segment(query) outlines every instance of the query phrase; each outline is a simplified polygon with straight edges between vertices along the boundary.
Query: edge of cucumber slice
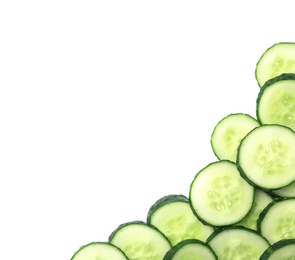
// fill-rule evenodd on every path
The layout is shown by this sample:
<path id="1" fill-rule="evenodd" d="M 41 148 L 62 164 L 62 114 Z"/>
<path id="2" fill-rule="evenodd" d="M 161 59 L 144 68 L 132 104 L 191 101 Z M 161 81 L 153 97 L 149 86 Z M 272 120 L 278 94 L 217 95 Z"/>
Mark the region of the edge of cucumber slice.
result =
<path id="1" fill-rule="evenodd" d="M 273 244 L 267 249 L 264 251 L 259 260 L 266 260 L 270 258 L 272 254 L 273 254 L 278 250 L 284 248 L 284 247 L 290 245 L 294 245 L 295 247 L 295 239 L 283 239 Z M 293 256 L 295 256 L 295 251 L 293 251 Z"/>
<path id="2" fill-rule="evenodd" d="M 171 248 L 166 254 L 163 260 L 172 260 L 176 253 L 180 250 L 186 246 L 191 244 L 193 245 L 195 244 L 200 245 L 207 249 L 208 249 L 208 253 L 212 255 L 212 259 L 218 259 L 217 256 L 213 250 L 208 243 L 205 242 L 197 239 L 188 239 L 180 242 Z"/>

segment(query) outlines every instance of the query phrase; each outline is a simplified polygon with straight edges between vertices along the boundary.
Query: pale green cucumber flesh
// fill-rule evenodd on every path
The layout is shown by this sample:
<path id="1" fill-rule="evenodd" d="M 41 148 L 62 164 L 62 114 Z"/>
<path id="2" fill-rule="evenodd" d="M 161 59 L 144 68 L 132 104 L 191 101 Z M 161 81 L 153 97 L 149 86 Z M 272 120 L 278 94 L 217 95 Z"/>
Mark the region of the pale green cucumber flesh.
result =
<path id="1" fill-rule="evenodd" d="M 280 189 L 270 191 L 274 194 L 278 196 L 288 198 L 295 197 L 295 182 L 294 182 L 289 185 Z"/>
<path id="2" fill-rule="evenodd" d="M 158 228 L 169 240 L 173 246 L 179 242 L 183 240 L 190 239 L 198 239 L 205 242 L 208 237 L 214 230 L 212 227 L 205 225 L 200 221 L 196 217 L 193 213 L 188 200 L 179 200 L 179 196 L 173 195 L 169 196 L 169 195 L 162 198 L 152 206 L 153 210 L 149 214 L 148 222 Z"/>
<path id="3" fill-rule="evenodd" d="M 241 113 L 231 114 L 225 117 L 217 123 L 215 127 L 211 136 L 211 145 L 214 152 L 218 159 L 223 160 L 228 160 L 236 162 L 237 149 L 242 138 L 250 131 L 255 127 L 259 126 L 259 122 L 255 119 L 249 115 Z"/>
<path id="4" fill-rule="evenodd" d="M 250 229 L 257 230 L 257 223 L 260 213 L 265 209 L 267 205 L 273 201 L 273 198 L 269 195 L 263 191 L 258 189 L 255 189 L 255 193 L 254 200 L 252 207 L 250 211 L 242 221 L 236 224 L 236 225 L 240 225 Z"/>
<path id="5" fill-rule="evenodd" d="M 257 260 L 261 255 L 270 245 L 267 240 L 263 237 L 257 232 L 253 230 L 241 227 L 229 227 L 219 230 L 215 231 L 208 240 L 208 243 L 216 254 L 219 260 L 227 260 L 231 259 L 238 260 Z"/>
<path id="6" fill-rule="evenodd" d="M 271 204 L 267 206 L 265 210 L 261 214 L 258 221 L 258 229 L 265 238 L 272 244 L 279 241 L 283 239 L 295 239 L 295 198 L 290 198 L 288 199 L 284 199 L 272 202 Z"/>
<path id="7" fill-rule="evenodd" d="M 210 164 L 200 171 L 195 177 L 191 185 L 190 192 L 190 200 L 193 211 L 203 222 L 213 226 L 224 226 L 236 223 L 242 220 L 248 213 L 252 207 L 254 196 L 254 188 L 250 185 L 240 176 L 235 163 L 228 161 L 219 161 Z"/>
<path id="8" fill-rule="evenodd" d="M 257 104 L 257 117 L 261 124 L 278 124 L 290 127 L 291 129 L 295 130 L 295 74 L 283 74 L 278 77 L 271 80 L 267 82 L 265 86 L 261 89 L 258 95 Z"/>
<path id="9" fill-rule="evenodd" d="M 109 240 L 110 243 L 113 244 L 122 250 L 128 258 L 130 260 L 136 260 L 140 259 L 151 260 L 162 260 L 167 251 L 171 248 L 171 244 L 168 240 L 159 230 L 152 226 L 140 221 L 136 221 L 122 224 L 110 235 Z"/>
<path id="10" fill-rule="evenodd" d="M 257 63 L 255 73 L 256 79 L 260 87 L 262 87 L 266 81 L 270 79 L 280 75 L 284 73 L 295 73 L 295 43 L 289 42 L 279 42 L 268 48 L 263 54 Z"/>
<path id="11" fill-rule="evenodd" d="M 268 248 L 261 256 L 259 260 L 294 260 L 295 258 L 295 239 L 284 239 L 275 243 Z"/>
<path id="12" fill-rule="evenodd" d="M 217 260 L 217 256 L 208 244 L 198 240 L 192 239 L 188 239 L 190 240 L 184 240 L 180 242 L 176 245 L 171 248 L 166 254 L 164 258 L 164 260 L 194 260 L 198 259 L 203 260 Z"/>
<path id="13" fill-rule="evenodd" d="M 71 259 L 72 260 L 106 260 L 110 259 L 123 260 L 129 260 L 126 256 L 120 249 L 113 245 L 108 243 L 102 242 L 94 242 L 83 246 L 75 253 Z"/>
<path id="14" fill-rule="evenodd" d="M 286 186 L 292 183 L 295 179 L 295 133 L 289 128 L 279 125 L 264 125 L 256 128 L 249 132 L 241 142 L 238 151 L 237 161 L 238 167 L 243 177 L 249 181 L 253 185 L 266 189 L 278 189 Z"/>

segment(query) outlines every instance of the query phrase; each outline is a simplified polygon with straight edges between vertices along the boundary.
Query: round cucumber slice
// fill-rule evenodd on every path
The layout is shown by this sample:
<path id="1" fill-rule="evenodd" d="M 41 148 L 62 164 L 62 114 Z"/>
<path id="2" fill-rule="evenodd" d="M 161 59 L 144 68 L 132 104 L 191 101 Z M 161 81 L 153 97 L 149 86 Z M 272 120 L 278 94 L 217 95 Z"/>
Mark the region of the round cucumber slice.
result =
<path id="1" fill-rule="evenodd" d="M 267 240 L 263 237 L 256 231 L 242 227 L 238 227 L 230 226 L 232 227 L 223 228 L 217 230 L 209 237 L 207 242 L 211 247 L 216 254 L 219 260 L 239 259 L 240 260 L 252 260 L 258 259 L 261 255 L 270 245 Z"/>
<path id="2" fill-rule="evenodd" d="M 264 125 L 256 128 L 249 132 L 241 142 L 238 149 L 237 162 L 238 168 L 245 179 L 253 185 L 266 189 L 279 189 L 292 183 L 295 179 L 295 133 L 290 128 L 279 125 Z"/>
<path id="3" fill-rule="evenodd" d="M 283 74 L 266 82 L 264 86 L 260 90 L 256 103 L 257 107 L 256 111 L 258 120 L 262 124 L 278 124 L 290 127 L 291 129 L 295 130 L 295 74 Z"/>
<path id="4" fill-rule="evenodd" d="M 166 254 L 163 260 L 194 260 L 198 259 L 202 260 L 217 260 L 217 256 L 216 255 L 210 246 L 206 243 L 202 241 L 194 239 L 187 239 L 189 240 L 184 240 L 180 242 L 176 245 L 171 248 Z"/>
<path id="5" fill-rule="evenodd" d="M 295 43 L 291 42 L 280 42 L 273 45 L 266 50 L 260 58 L 256 65 L 255 76 L 258 83 L 260 87 L 264 85 L 264 83 L 270 79 L 280 75 L 284 73 L 295 73 Z"/>
<path id="6" fill-rule="evenodd" d="M 200 171 L 195 177 L 190 188 L 190 201 L 193 211 L 200 220 L 209 225 L 216 226 L 224 226 L 236 223 L 242 220 L 248 213 L 252 207 L 254 196 L 254 187 L 248 184 L 240 175 L 235 163 L 228 161 L 219 161 L 210 164 Z"/>
<path id="7" fill-rule="evenodd" d="M 243 137 L 254 128 L 260 125 L 258 121 L 249 115 L 241 113 L 231 114 L 225 117 L 217 123 L 215 127 L 211 136 L 211 145 L 214 153 L 219 160 L 228 160 L 236 162 L 237 149 Z"/>
<path id="8" fill-rule="evenodd" d="M 279 241 L 283 239 L 295 239 L 295 198 L 290 198 L 286 199 L 282 199 L 276 200 L 269 204 L 262 212 L 258 220 L 258 231 L 272 244 Z"/>
<path id="9" fill-rule="evenodd" d="M 106 242 L 94 242 L 83 246 L 75 253 L 71 259 L 72 260 L 83 260 L 98 259 L 105 260 L 109 259 L 124 260 L 128 260 L 128 259 L 124 253 L 117 247 L 116 246 Z"/>
<path id="10" fill-rule="evenodd" d="M 149 260 L 162 260 L 166 253 L 171 247 L 171 245 L 167 238 L 155 227 L 144 222 L 140 221 L 135 221 L 122 224 L 117 228 L 113 231 L 109 238 L 109 242 L 114 245 L 121 249 L 130 260 L 144 259 Z"/>
<path id="11" fill-rule="evenodd" d="M 295 239 L 285 239 L 277 242 L 270 246 L 261 256 L 259 260 L 281 260 L 279 259 L 286 260 L 290 260 L 295 259 Z"/>
<path id="12" fill-rule="evenodd" d="M 188 198 L 183 195 L 168 195 L 161 198 L 151 206 L 148 213 L 147 222 L 157 227 L 169 240 L 173 246 L 179 242 L 183 240 L 190 239 L 198 239 L 205 242 L 208 237 L 214 230 L 212 227 L 205 225 L 200 221 L 196 217 L 193 213 L 191 208 L 189 202 Z"/>

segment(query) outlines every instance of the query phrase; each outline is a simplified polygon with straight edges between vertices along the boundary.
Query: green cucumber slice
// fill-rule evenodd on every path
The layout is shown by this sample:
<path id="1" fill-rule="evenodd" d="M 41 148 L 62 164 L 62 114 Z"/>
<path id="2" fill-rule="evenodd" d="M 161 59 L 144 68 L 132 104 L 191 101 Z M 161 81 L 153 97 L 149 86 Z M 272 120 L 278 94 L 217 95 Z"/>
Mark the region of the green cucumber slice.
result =
<path id="1" fill-rule="evenodd" d="M 222 228 L 217 230 L 209 237 L 207 242 L 211 247 L 216 254 L 219 260 L 237 260 L 235 259 L 244 260 L 257 260 L 262 254 L 270 245 L 267 240 L 263 237 L 256 231 L 242 227 L 230 226 L 232 227 Z"/>
<path id="2" fill-rule="evenodd" d="M 151 206 L 148 213 L 147 222 L 158 228 L 169 240 L 173 246 L 179 242 L 183 240 L 190 239 L 198 239 L 205 242 L 208 237 L 214 230 L 212 227 L 205 225 L 196 218 L 191 209 L 188 198 L 183 195 L 175 195 L 173 194 L 162 197 Z"/>
<path id="3" fill-rule="evenodd" d="M 83 246 L 72 256 L 71 260 L 86 260 L 95 259 L 106 260 L 110 259 L 123 260 L 128 260 L 127 256 L 117 247 L 116 246 L 106 242 L 93 242 Z"/>
<path id="4" fill-rule="evenodd" d="M 290 198 L 286 199 L 282 199 L 276 200 L 269 204 L 262 212 L 258 220 L 258 231 L 272 244 L 279 241 L 283 239 L 295 239 L 295 198 Z"/>
<path id="5" fill-rule="evenodd" d="M 277 242 L 270 246 L 261 256 L 259 260 L 291 260 L 295 259 L 295 239 L 285 239 Z"/>
<path id="6" fill-rule="evenodd" d="M 211 145 L 214 153 L 219 160 L 228 160 L 236 162 L 237 149 L 243 137 L 254 128 L 260 125 L 258 121 L 249 115 L 241 113 L 237 113 L 235 114 L 231 114 L 225 117 L 217 123 L 215 127 L 211 136 Z"/>
<path id="7" fill-rule="evenodd" d="M 187 239 L 189 240 L 184 240 L 180 242 L 176 245 L 171 248 L 166 254 L 163 260 L 197 260 L 195 259 L 202 260 L 217 260 L 217 256 L 216 255 L 210 246 L 206 243 L 202 241 L 194 239 Z"/>
<path id="8" fill-rule="evenodd" d="M 256 103 L 257 107 L 256 111 L 258 120 L 262 124 L 278 124 L 290 127 L 291 129 L 295 130 L 295 74 L 283 74 L 266 82 L 264 86 L 260 90 Z"/>
<path id="9" fill-rule="evenodd" d="M 270 79 L 275 77 L 284 73 L 295 73 L 295 43 L 291 42 L 280 42 L 273 45 L 266 50 L 260 58 L 256 65 L 255 76 L 258 83 L 260 87 L 264 85 L 264 83 Z"/>
<path id="10" fill-rule="evenodd" d="M 193 211 L 200 220 L 209 225 L 216 226 L 224 226 L 236 223 L 242 220 L 248 213 L 252 207 L 254 196 L 254 188 L 245 181 L 240 175 L 235 163 L 228 161 L 219 161 L 210 164 L 200 171 L 195 177 L 190 188 L 190 201 Z"/>
<path id="11" fill-rule="evenodd" d="M 132 221 L 134 222 L 129 222 L 119 225 L 112 233 L 109 238 L 109 242 L 114 245 L 121 249 L 130 260 L 136 260 L 140 259 L 151 260 L 162 260 L 168 250 L 170 251 L 171 245 L 167 238 L 155 227 L 144 222 L 140 221 Z"/>
<path id="12" fill-rule="evenodd" d="M 285 198 L 288 198 L 295 197 L 295 182 L 294 182 L 289 185 L 280 189 L 270 191 L 272 192 L 270 193 L 276 194 L 274 195 L 278 196 Z"/>
<path id="13" fill-rule="evenodd" d="M 292 183 L 295 179 L 295 133 L 290 128 L 279 125 L 264 125 L 255 128 L 246 135 L 241 142 L 238 149 L 237 162 L 238 168 L 244 178 L 253 185 L 266 189 L 278 189 L 286 186 Z"/>
<path id="14" fill-rule="evenodd" d="M 255 191 L 255 193 L 253 205 L 250 211 L 242 221 L 236 224 L 255 230 L 257 230 L 257 223 L 260 213 L 265 209 L 267 205 L 273 201 L 273 198 L 265 192 L 256 188 Z"/>

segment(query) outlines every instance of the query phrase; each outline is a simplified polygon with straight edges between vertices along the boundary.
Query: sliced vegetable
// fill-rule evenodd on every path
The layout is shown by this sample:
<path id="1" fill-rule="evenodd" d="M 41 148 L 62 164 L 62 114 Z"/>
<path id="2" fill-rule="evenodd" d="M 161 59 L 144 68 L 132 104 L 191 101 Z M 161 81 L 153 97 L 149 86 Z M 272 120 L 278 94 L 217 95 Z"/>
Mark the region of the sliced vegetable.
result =
<path id="1" fill-rule="evenodd" d="M 245 259 L 246 260 L 255 259 L 259 259 L 261 255 L 270 245 L 267 240 L 263 237 L 256 231 L 242 227 L 238 227 L 230 226 L 232 227 L 222 228 L 217 230 L 209 237 L 207 242 L 211 247 L 216 254 L 219 260 Z"/>
<path id="2" fill-rule="evenodd" d="M 117 247 L 116 246 L 106 242 L 94 242 L 83 246 L 72 256 L 71 260 L 80 260 L 101 259 L 109 259 L 124 260 L 128 260 L 128 259 L 124 253 Z"/>
<path id="3" fill-rule="evenodd" d="M 279 125 L 264 125 L 256 128 L 249 132 L 241 142 L 238 149 L 237 162 L 238 168 L 245 179 L 253 185 L 266 189 L 276 189 L 284 187 L 292 183 L 295 179 L 295 133 L 290 128 Z"/>
<path id="4" fill-rule="evenodd" d="M 266 82 L 264 86 L 260 90 L 257 100 L 257 118 L 261 124 L 278 124 L 290 127 L 291 129 L 295 130 L 295 74 L 283 74 Z"/>
<path id="5" fill-rule="evenodd" d="M 215 127 L 211 136 L 211 145 L 215 154 L 219 160 L 228 160 L 236 162 L 237 149 L 239 145 L 242 138 L 249 132 L 254 128 L 260 125 L 258 121 L 249 115 L 241 113 L 231 114 L 225 117 L 217 123 Z"/>
<path id="6" fill-rule="evenodd" d="M 190 200 L 192 208 L 197 217 L 207 224 L 214 226 L 224 226 L 236 223 L 242 220 L 248 213 L 252 207 L 254 196 L 254 188 L 250 185 L 240 176 L 235 163 L 228 161 L 219 161 L 210 164 L 200 171 L 195 177 L 191 185 L 190 192 Z"/>
<path id="7" fill-rule="evenodd" d="M 280 240 L 285 239 L 295 239 L 295 198 L 284 199 L 276 200 L 269 204 L 262 212 L 258 220 L 258 231 L 272 244 Z"/>
<path id="8" fill-rule="evenodd" d="M 280 189 L 274 190 L 273 190 L 270 192 L 276 195 L 276 196 L 285 197 L 283 198 L 288 198 L 295 197 L 295 182 L 294 182 L 289 185 Z"/>
<path id="9" fill-rule="evenodd" d="M 257 63 L 255 73 L 256 79 L 260 87 L 264 85 L 264 83 L 270 79 L 280 75 L 284 73 L 295 73 L 295 43 L 291 42 L 280 42 L 273 45 L 266 50 L 261 57 Z"/>
<path id="10" fill-rule="evenodd" d="M 191 209 L 188 198 L 183 195 L 173 195 L 168 195 L 161 198 L 151 206 L 148 213 L 147 222 L 157 227 L 169 240 L 173 246 L 179 242 L 183 240 L 190 239 L 197 239 L 205 241 L 208 237 L 214 230 L 212 227 L 205 225 L 196 218 Z"/>
<path id="11" fill-rule="evenodd" d="M 112 233 L 109 238 L 109 242 L 114 245 L 121 249 L 130 260 L 143 259 L 162 260 L 167 251 L 171 248 L 171 245 L 167 238 L 157 229 L 153 226 L 141 221 L 134 221 L 119 225 Z"/>
<path id="12" fill-rule="evenodd" d="M 194 239 L 190 239 L 188 240 L 184 240 L 180 242 L 176 245 L 171 248 L 166 254 L 163 260 L 196 260 L 194 259 L 203 260 L 217 260 L 217 256 L 216 255 L 210 246 L 206 243 L 202 241 Z"/>
<path id="13" fill-rule="evenodd" d="M 273 198 L 265 192 L 256 188 L 255 191 L 254 202 L 252 207 L 250 211 L 242 221 L 236 224 L 255 230 L 257 230 L 257 223 L 260 213 L 265 209 L 267 205 L 273 201 Z"/>
<path id="14" fill-rule="evenodd" d="M 259 259 L 260 260 L 290 260 L 295 259 L 295 239 L 285 239 L 277 242 L 272 245 L 263 253 Z"/>

